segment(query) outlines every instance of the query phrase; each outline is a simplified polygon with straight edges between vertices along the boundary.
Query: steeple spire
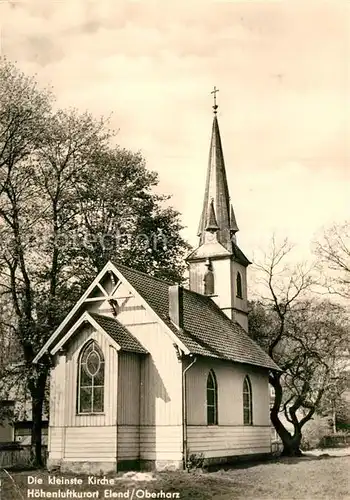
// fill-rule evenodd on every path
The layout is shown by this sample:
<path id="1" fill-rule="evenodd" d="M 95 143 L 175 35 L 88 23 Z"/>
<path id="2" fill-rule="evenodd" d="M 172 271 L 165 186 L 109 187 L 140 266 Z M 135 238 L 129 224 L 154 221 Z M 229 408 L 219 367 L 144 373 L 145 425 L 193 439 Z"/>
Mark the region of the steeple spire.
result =
<path id="1" fill-rule="evenodd" d="M 200 238 L 200 244 L 203 244 L 205 240 L 205 232 L 207 229 L 207 221 L 210 220 L 211 212 L 213 212 L 215 217 L 218 228 L 217 233 L 217 239 L 227 250 L 232 251 L 231 236 L 230 205 L 230 201 L 224 160 L 220 134 L 217 116 L 217 111 L 216 94 L 218 91 L 215 86 L 212 92 L 214 96 L 214 114 L 208 166 L 205 191 L 202 213 L 198 231 L 198 235 Z"/>
<path id="2" fill-rule="evenodd" d="M 237 244 L 236 237 L 238 227 L 233 207 L 230 203 L 229 193 L 219 128 L 217 114 L 218 105 L 215 98 L 218 91 L 215 86 L 212 92 L 214 99 L 213 109 L 214 113 L 203 206 L 198 230 L 199 242 L 198 247 L 192 251 L 186 259 L 189 267 L 189 282 L 190 290 L 209 296 L 229 318 L 239 323 L 244 329 L 248 331 L 247 306 L 247 267 L 250 263 Z"/>
<path id="3" fill-rule="evenodd" d="M 233 234 L 234 234 L 239 231 L 237 224 L 233 207 L 232 203 L 231 205 L 230 212 L 230 229 Z"/>

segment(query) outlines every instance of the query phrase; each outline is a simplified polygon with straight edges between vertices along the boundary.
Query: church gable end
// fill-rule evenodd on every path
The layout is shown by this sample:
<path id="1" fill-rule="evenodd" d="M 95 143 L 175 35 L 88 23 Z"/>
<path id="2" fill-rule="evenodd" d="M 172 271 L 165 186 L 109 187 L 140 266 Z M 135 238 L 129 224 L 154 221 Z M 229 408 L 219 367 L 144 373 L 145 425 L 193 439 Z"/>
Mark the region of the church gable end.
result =
<path id="1" fill-rule="evenodd" d="M 214 115 L 204 198 L 199 227 L 199 246 L 188 256 L 190 289 L 165 281 L 118 263 L 108 262 L 36 356 L 35 364 L 47 353 L 53 360 L 50 385 L 49 467 L 60 465 L 62 470 L 98 472 L 115 472 L 116 468 L 179 466 L 187 464 L 188 453 L 203 453 L 210 460 L 246 454 L 267 453 L 270 446 L 268 370 L 279 370 L 276 364 L 247 334 L 247 267 L 250 263 L 237 244 L 238 223 L 230 199 L 217 114 L 216 92 L 214 88 Z"/>
<path id="2" fill-rule="evenodd" d="M 170 337 L 173 343 L 179 343 L 181 348 L 186 352 L 186 347 L 181 345 L 181 343 L 157 313 L 147 299 L 144 295 L 139 293 L 117 267 L 109 262 L 92 283 L 61 324 L 46 343 L 35 358 L 34 363 L 38 362 L 43 355 L 47 352 L 54 354 L 62 347 L 75 332 L 82 322 L 96 323 L 97 328 L 103 328 L 109 325 L 108 333 L 117 328 L 117 324 L 124 325 L 127 330 L 134 325 L 146 323 L 159 323 L 163 328 L 163 334 Z M 123 270 L 128 270 L 123 266 L 118 266 Z M 150 286 L 149 293 L 153 292 Z"/>

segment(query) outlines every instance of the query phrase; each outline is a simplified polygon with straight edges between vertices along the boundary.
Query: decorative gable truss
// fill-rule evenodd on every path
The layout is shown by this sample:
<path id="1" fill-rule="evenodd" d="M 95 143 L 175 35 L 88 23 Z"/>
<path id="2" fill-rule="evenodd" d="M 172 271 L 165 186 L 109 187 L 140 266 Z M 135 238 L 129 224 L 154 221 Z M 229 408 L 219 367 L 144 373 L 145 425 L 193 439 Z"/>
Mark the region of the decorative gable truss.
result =
<path id="1" fill-rule="evenodd" d="M 63 347 L 72 335 L 74 335 L 84 322 L 90 323 L 97 331 L 104 332 L 110 328 L 97 319 L 101 315 L 116 319 L 122 312 L 127 310 L 131 305 L 138 305 L 138 309 L 146 312 L 153 322 L 160 323 L 164 331 L 171 339 L 185 354 L 190 353 L 188 349 L 177 337 L 174 333 L 149 305 L 146 301 L 131 285 L 113 263 L 108 262 L 97 276 L 60 325 L 48 340 L 32 362 L 36 363 L 46 354 L 54 355 Z M 116 349 L 124 348 L 118 344 L 118 334 L 115 338 L 116 342 Z M 123 334 L 128 333 L 125 327 Z M 118 322 L 119 326 L 123 328 L 122 324 Z"/>
<path id="2" fill-rule="evenodd" d="M 74 333 L 78 331 L 82 325 L 86 325 L 88 323 L 97 331 L 104 335 L 108 334 L 105 329 L 103 329 L 95 319 L 86 311 L 85 311 L 79 319 L 67 332 L 55 346 L 50 352 L 53 356 L 60 351 L 66 343 L 74 334 Z M 121 348 L 121 345 L 117 341 L 112 338 L 112 343 L 118 352 Z"/>

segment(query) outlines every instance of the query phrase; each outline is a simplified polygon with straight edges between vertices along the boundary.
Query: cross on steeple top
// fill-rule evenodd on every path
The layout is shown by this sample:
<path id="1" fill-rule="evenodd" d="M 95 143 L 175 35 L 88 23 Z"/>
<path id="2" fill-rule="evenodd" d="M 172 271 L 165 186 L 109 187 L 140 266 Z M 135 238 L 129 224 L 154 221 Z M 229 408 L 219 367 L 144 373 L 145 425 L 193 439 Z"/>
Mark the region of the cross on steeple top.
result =
<path id="1" fill-rule="evenodd" d="M 220 90 L 215 87 L 217 86 L 214 86 L 214 88 L 212 92 L 210 93 L 213 94 L 214 98 L 214 104 L 213 106 L 214 114 L 218 113 L 217 112 L 217 110 L 218 106 L 216 102 L 216 93 Z"/>

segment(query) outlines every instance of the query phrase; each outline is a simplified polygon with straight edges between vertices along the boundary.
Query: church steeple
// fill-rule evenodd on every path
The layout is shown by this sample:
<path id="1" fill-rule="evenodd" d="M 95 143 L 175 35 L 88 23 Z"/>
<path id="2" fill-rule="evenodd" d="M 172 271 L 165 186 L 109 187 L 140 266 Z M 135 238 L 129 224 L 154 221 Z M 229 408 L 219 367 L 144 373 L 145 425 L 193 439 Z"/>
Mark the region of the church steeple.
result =
<path id="1" fill-rule="evenodd" d="M 246 269 L 250 263 L 238 246 L 236 239 L 238 227 L 233 207 L 230 201 L 226 172 L 217 115 L 216 93 L 219 91 L 214 87 L 214 103 L 213 107 L 214 113 L 204 197 L 198 232 L 199 240 L 199 246 L 188 256 L 187 260 L 189 267 L 189 284 L 191 290 L 210 296 L 229 318 L 240 323 L 243 328 L 247 330 L 248 326 L 247 315 L 247 284 Z"/>
<path id="2" fill-rule="evenodd" d="M 199 224 L 198 235 L 200 239 L 200 245 L 205 242 L 205 232 L 207 228 L 207 222 L 211 216 L 211 212 L 214 211 L 218 228 L 217 239 L 227 250 L 231 251 L 231 232 L 230 201 L 223 152 L 218 122 L 217 115 L 216 93 L 218 91 L 214 86 L 214 103 L 213 107 L 214 111 L 211 140 L 204 198 L 201 218 Z M 235 220 L 233 225 L 238 229 Z"/>

